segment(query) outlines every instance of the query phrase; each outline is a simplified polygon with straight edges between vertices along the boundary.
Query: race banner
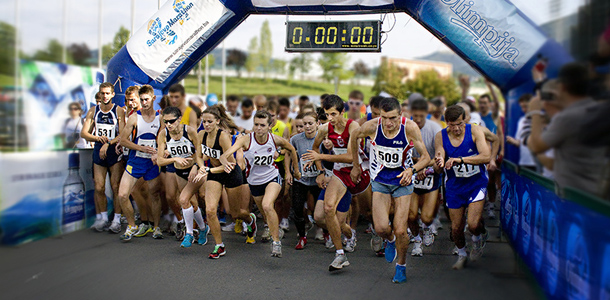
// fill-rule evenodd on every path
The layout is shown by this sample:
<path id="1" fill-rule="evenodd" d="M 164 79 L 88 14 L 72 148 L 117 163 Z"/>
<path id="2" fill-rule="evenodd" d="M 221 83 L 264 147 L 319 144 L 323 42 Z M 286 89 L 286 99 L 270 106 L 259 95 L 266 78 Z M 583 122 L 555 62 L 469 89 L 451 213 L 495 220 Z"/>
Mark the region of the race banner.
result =
<path id="1" fill-rule="evenodd" d="M 217 28 L 234 15 L 220 0 L 174 0 L 168 2 L 156 13 L 150 19 L 145 26 L 139 29 L 127 43 L 126 47 L 136 65 L 145 73 L 156 81 L 162 82 L 194 51 L 202 45 Z"/>

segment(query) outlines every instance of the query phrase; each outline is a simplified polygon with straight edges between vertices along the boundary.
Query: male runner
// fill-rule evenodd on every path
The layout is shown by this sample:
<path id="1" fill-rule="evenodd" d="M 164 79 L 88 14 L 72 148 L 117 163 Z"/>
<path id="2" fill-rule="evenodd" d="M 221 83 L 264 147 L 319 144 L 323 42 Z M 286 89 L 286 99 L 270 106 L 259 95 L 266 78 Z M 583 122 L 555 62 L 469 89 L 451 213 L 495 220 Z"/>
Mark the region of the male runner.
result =
<path id="1" fill-rule="evenodd" d="M 101 103 L 94 108 L 89 110 L 85 119 L 81 132 L 81 137 L 90 142 L 94 142 L 93 159 L 94 167 L 93 167 L 95 187 L 94 199 L 96 208 L 96 220 L 92 228 L 99 232 L 103 231 L 108 226 L 107 202 L 105 190 L 107 172 L 110 171 L 110 182 L 114 198 L 114 211 L 115 213 L 111 232 L 118 233 L 120 229 L 121 206 L 118 200 L 118 191 L 122 173 L 121 164 L 116 164 L 120 161 L 122 149 L 118 146 L 120 139 L 118 134 L 122 131 L 125 124 L 125 112 L 112 102 L 114 95 L 114 87 L 110 82 L 105 82 L 100 85 L 98 94 L 101 96 Z M 94 133 L 89 132 L 93 127 Z"/>
<path id="2" fill-rule="evenodd" d="M 417 124 L 401 116 L 401 108 L 399 103 L 396 99 L 386 98 L 380 102 L 380 117 L 367 122 L 352 133 L 350 140 L 350 147 L 352 151 L 354 166 L 350 174 L 352 181 L 359 183 L 361 176 L 359 156 L 353 154 L 358 148 L 358 139 L 367 137 L 371 139 L 373 146 L 371 156 L 371 172 L 373 196 L 373 218 L 377 234 L 386 239 L 386 261 L 393 262 L 398 257 L 395 275 L 392 281 L 396 283 L 406 282 L 406 256 L 409 240 L 407 232 L 409 211 L 413 187 L 411 183 L 413 175 L 428 166 L 430 159 Z M 421 154 L 417 164 L 413 165 L 411 153 L 413 147 Z M 394 203 L 395 210 L 391 228 L 389 218 L 392 199 Z"/>
<path id="3" fill-rule="evenodd" d="M 159 168 L 152 159 L 157 153 L 157 144 L 156 139 L 161 128 L 159 113 L 155 111 L 153 105 L 155 98 L 153 87 L 149 85 L 143 85 L 139 90 L 142 109 L 128 119 L 125 129 L 121 133 L 121 140 L 123 145 L 131 150 L 125 172 L 122 178 L 119 190 L 119 199 L 128 222 L 128 226 L 125 232 L 120 238 L 124 241 L 129 241 L 137 231 L 135 224 L 134 213 L 133 208 L 129 200 L 129 195 L 132 191 L 134 186 L 139 178 L 143 178 L 148 184 L 152 215 L 154 226 L 153 238 L 158 239 L 163 238 L 159 225 L 161 210 L 161 204 L 159 196 Z M 132 141 L 128 136 L 133 132 Z"/>
<path id="4" fill-rule="evenodd" d="M 449 210 L 453 240 L 458 250 L 458 261 L 453 265 L 453 269 L 462 269 L 467 261 L 467 253 L 465 248 L 464 219 L 465 207 L 469 208 L 467 220 L 468 228 L 472 235 L 473 246 L 470 255 L 471 260 L 476 260 L 481 256 L 488 234 L 481 222 L 485 196 L 487 189 L 488 177 L 485 164 L 490 162 L 490 148 L 487 143 L 484 133 L 480 126 L 475 126 L 466 123 L 466 117 L 464 109 L 458 105 L 454 105 L 446 109 L 445 117 L 448 127 L 436 134 L 435 141 L 435 147 L 436 153 L 435 160 L 438 168 L 445 168 L 446 180 L 446 203 Z"/>

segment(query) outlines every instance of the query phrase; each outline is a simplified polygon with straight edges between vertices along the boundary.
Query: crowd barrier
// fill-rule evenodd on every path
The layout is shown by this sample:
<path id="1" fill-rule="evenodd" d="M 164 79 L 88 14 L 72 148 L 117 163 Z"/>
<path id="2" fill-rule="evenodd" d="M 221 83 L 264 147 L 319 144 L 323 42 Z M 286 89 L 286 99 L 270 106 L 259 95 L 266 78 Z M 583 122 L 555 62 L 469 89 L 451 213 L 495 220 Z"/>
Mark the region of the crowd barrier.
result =
<path id="1" fill-rule="evenodd" d="M 501 219 L 502 227 L 516 252 L 528 267 L 549 299 L 610 299 L 610 232 L 606 226 L 610 226 L 610 202 L 601 199 L 572 188 L 559 189 L 554 182 L 534 172 L 519 168 L 509 161 L 505 161 L 502 168 L 502 196 Z"/>

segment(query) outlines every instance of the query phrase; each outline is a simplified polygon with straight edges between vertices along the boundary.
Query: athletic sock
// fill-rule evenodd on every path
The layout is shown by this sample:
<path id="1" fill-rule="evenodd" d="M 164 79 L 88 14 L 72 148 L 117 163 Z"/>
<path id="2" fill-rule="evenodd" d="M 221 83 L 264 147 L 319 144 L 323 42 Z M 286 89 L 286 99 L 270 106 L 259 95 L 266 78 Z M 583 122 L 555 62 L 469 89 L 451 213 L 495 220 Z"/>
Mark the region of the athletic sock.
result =
<path id="1" fill-rule="evenodd" d="M 205 227 L 206 226 L 201 212 L 201 208 L 198 208 L 196 212 L 194 214 L 194 218 L 198 225 L 199 229 L 203 230 Z"/>
<path id="2" fill-rule="evenodd" d="M 187 209 L 185 209 L 181 210 L 183 211 L 184 220 L 186 227 L 186 233 L 192 235 L 193 233 L 193 228 L 194 210 L 192 206 Z"/>
<path id="3" fill-rule="evenodd" d="M 108 216 L 107 211 L 103 211 L 105 212 L 101 212 L 102 220 L 105 222 L 109 221 L 108 220 Z"/>
<path id="4" fill-rule="evenodd" d="M 414 239 L 415 242 L 417 243 L 421 243 L 422 241 L 421 234 L 418 234 Z"/>
<path id="5" fill-rule="evenodd" d="M 476 242 L 480 241 L 481 238 L 480 235 L 472 235 L 472 241 L 474 242 Z"/>
<path id="6" fill-rule="evenodd" d="M 222 244 L 216 244 L 216 246 L 225 247 L 224 243 L 220 243 Z"/>
<path id="7" fill-rule="evenodd" d="M 405 267 L 406 269 L 406 264 L 407 263 L 403 264 L 396 263 L 397 266 Z"/>
<path id="8" fill-rule="evenodd" d="M 392 240 L 388 240 L 388 242 L 392 243 L 396 241 L 396 237 L 394 234 Z"/>
<path id="9" fill-rule="evenodd" d="M 114 216 L 113 223 L 118 223 L 120 222 L 121 214 L 115 213 Z"/>
<path id="10" fill-rule="evenodd" d="M 463 248 L 459 248 L 458 251 L 458 255 L 461 256 L 467 256 L 466 248 L 464 246 Z"/>
<path id="11" fill-rule="evenodd" d="M 102 217 L 101 213 L 97 213 L 99 214 L 96 214 L 96 220 L 101 220 L 102 218 Z"/>
<path id="12" fill-rule="evenodd" d="M 340 255 L 344 255 L 345 254 L 343 249 L 339 249 L 335 251 L 337 252 L 336 253 Z"/>

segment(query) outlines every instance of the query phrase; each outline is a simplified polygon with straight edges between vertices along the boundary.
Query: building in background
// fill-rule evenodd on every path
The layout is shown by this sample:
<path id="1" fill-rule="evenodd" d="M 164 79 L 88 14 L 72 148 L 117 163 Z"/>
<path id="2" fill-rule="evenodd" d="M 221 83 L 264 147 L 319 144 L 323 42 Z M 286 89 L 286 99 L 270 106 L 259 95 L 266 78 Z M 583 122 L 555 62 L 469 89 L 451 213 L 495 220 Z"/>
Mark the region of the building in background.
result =
<path id="1" fill-rule="evenodd" d="M 420 71 L 428 70 L 432 69 L 438 72 L 441 77 L 445 77 L 452 76 L 453 69 L 453 65 L 449 63 L 433 61 L 420 60 L 416 60 L 396 58 L 392 58 L 382 57 L 382 61 L 387 60 L 391 64 L 399 68 L 403 73 L 403 77 L 401 81 L 404 83 L 408 80 L 414 79 Z"/>

